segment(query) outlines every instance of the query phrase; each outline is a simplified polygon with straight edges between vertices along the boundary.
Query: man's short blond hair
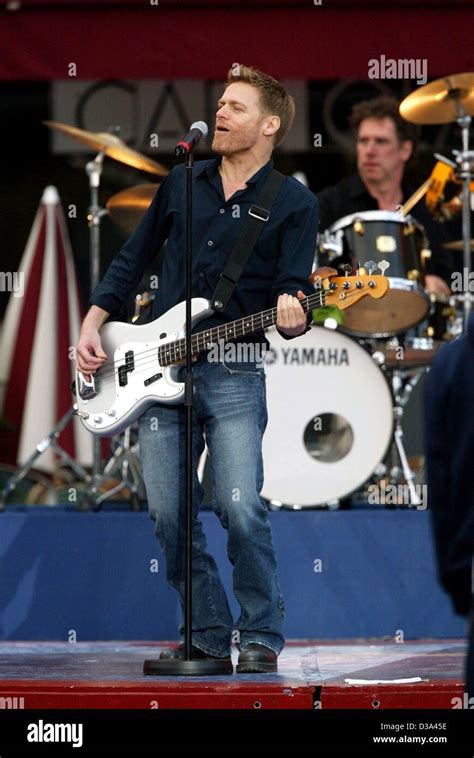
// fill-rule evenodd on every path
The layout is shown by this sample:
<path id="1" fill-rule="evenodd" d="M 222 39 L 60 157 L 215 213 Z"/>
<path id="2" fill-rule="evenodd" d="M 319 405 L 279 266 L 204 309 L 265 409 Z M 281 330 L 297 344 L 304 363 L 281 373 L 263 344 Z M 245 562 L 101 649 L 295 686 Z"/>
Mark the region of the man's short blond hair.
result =
<path id="1" fill-rule="evenodd" d="M 294 99 L 276 79 L 255 68 L 238 64 L 233 64 L 228 73 L 226 86 L 239 81 L 245 82 L 257 88 L 260 93 L 260 105 L 262 112 L 266 115 L 277 115 L 280 119 L 280 126 L 277 132 L 273 135 L 275 147 L 280 144 L 290 129 L 295 115 L 295 106 Z"/>

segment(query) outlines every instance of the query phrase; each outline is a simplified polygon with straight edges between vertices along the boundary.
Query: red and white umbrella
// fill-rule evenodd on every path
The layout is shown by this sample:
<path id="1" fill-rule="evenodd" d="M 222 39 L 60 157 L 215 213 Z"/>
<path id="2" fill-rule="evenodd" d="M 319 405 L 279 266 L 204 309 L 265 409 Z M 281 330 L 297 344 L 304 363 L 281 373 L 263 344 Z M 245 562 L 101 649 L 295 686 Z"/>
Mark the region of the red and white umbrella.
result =
<path id="1" fill-rule="evenodd" d="M 11 432 L 2 431 L 0 446 L 0 461 L 20 465 L 33 453 L 38 443 L 50 433 L 75 401 L 69 387 L 74 377 L 74 348 L 77 343 L 82 317 L 82 309 L 73 258 L 65 220 L 56 188 L 48 185 L 44 191 L 19 269 L 12 277 L 15 288 L 9 299 L 0 337 L 0 382 L 3 386 L 1 409 L 4 420 L 13 428 Z M 59 445 L 81 465 L 90 466 L 92 461 L 92 438 L 82 426 L 78 418 L 74 417 L 59 436 Z M 51 472 L 57 464 L 53 451 L 48 450 L 35 461 L 35 467 Z"/>

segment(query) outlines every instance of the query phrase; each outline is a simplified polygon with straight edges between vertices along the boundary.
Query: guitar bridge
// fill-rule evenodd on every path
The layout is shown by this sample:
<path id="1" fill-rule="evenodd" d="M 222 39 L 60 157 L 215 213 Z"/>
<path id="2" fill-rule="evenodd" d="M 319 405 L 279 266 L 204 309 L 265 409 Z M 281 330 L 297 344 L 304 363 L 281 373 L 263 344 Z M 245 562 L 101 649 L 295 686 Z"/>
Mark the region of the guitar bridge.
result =
<path id="1" fill-rule="evenodd" d="M 82 400 L 89 400 L 95 397 L 97 394 L 95 387 L 94 375 L 91 375 L 91 382 L 87 381 L 81 372 L 77 372 L 78 386 L 78 394 Z"/>

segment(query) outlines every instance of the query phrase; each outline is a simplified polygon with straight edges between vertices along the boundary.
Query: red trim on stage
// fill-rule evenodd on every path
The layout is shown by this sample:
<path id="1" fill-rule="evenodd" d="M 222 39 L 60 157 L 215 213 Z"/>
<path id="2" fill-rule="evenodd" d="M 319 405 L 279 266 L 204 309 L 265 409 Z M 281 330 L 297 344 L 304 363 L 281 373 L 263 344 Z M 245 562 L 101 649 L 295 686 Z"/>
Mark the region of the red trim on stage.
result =
<path id="1" fill-rule="evenodd" d="M 164 677 L 143 675 L 143 659 L 158 658 L 160 650 L 170 643 L 122 642 L 87 642 L 74 644 L 51 642 L 5 642 L 0 644 L 0 698 L 17 698 L 15 707 L 26 709 L 119 709 L 302 709 L 451 709 L 454 697 L 463 701 L 464 689 L 462 680 L 466 645 L 460 640 L 418 640 L 400 644 L 371 640 L 354 640 L 345 642 L 289 642 L 280 656 L 278 674 L 252 674 L 214 677 Z M 238 652 L 234 650 L 233 660 L 236 665 Z M 396 679 L 414 679 L 404 683 Z"/>

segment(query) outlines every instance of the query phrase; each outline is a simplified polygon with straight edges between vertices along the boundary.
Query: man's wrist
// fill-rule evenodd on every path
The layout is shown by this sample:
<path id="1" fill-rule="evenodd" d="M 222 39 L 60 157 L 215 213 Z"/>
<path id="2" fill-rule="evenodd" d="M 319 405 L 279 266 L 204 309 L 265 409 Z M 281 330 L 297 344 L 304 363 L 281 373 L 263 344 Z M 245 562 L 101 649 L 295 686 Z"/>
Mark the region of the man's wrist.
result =
<path id="1" fill-rule="evenodd" d="M 98 306 L 92 305 L 85 317 L 81 327 L 81 332 L 86 331 L 90 329 L 98 331 L 109 316 L 110 314 L 106 311 Z"/>

